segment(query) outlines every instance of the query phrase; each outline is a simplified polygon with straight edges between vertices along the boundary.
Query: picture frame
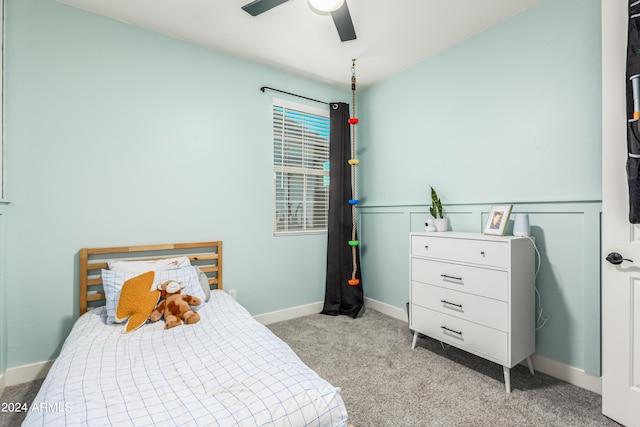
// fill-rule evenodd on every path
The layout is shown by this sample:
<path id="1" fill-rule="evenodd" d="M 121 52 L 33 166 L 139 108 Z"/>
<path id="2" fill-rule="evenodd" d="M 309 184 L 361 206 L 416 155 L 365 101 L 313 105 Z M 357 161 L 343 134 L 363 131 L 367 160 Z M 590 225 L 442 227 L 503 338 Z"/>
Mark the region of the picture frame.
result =
<path id="1" fill-rule="evenodd" d="M 512 205 L 497 205 L 492 207 L 489 213 L 489 217 L 485 226 L 484 234 L 491 235 L 503 236 L 505 232 L 509 219 L 512 208 Z"/>

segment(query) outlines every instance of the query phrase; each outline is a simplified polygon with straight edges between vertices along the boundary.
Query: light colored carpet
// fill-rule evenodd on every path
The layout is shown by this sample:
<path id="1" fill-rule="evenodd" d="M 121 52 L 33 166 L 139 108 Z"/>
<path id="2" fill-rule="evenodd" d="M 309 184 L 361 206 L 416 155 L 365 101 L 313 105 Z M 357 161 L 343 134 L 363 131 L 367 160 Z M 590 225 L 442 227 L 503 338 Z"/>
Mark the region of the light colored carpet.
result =
<path id="1" fill-rule="evenodd" d="M 270 329 L 292 347 L 305 363 L 334 385 L 342 388 L 342 395 L 350 415 L 350 421 L 355 427 L 450 426 L 619 426 L 601 414 L 601 400 L 599 395 L 539 373 L 532 377 L 526 367 L 518 366 L 512 370 L 512 394 L 505 393 L 501 366 L 453 348 L 444 350 L 438 341 L 426 338 L 419 339 L 417 349 L 411 350 L 412 337 L 406 323 L 369 309 L 358 320 L 343 316 L 334 317 L 317 314 L 270 325 Z M 43 381 L 34 382 L 8 387 L 0 398 L 0 402 L 22 402 L 31 403 Z M 0 412 L 0 427 L 18 427 L 25 414 Z"/>
<path id="2" fill-rule="evenodd" d="M 15 409 L 15 404 L 19 406 L 26 404 L 26 407 L 29 407 L 33 401 L 43 381 L 44 380 L 39 380 L 7 387 L 0 398 L 0 404 L 8 411 L 0 411 L 0 427 L 19 427 L 26 416 L 26 412 L 20 411 L 16 411 L 10 412 L 9 409 Z M 13 407 L 3 406 L 6 404 L 14 405 Z"/>
<path id="3" fill-rule="evenodd" d="M 532 377 L 525 366 L 517 366 L 511 371 L 512 393 L 506 394 L 504 386 L 502 367 L 452 347 L 445 350 L 439 342 L 428 338 L 420 338 L 415 350 L 411 349 L 412 334 L 405 323 L 368 308 L 362 317 L 354 319 L 345 316 L 333 317 L 318 314 L 273 324 L 268 327 L 291 346 L 305 363 L 335 386 L 340 387 L 352 423 L 356 427 L 395 426 L 618 426 L 614 422 L 601 414 L 601 396 L 540 373 Z"/>

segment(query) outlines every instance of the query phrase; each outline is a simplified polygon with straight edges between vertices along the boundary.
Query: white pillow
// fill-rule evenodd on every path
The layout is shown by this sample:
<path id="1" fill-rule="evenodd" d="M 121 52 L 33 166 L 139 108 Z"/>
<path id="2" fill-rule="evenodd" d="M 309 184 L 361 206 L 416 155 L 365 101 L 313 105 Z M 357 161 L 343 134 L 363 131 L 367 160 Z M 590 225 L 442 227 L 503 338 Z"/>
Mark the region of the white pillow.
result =
<path id="1" fill-rule="evenodd" d="M 109 261 L 107 262 L 109 270 L 121 273 L 142 273 L 150 271 L 161 271 L 186 267 L 191 265 L 188 257 L 184 256 L 169 258 L 148 261 Z"/>
<path id="2" fill-rule="evenodd" d="M 210 297 L 210 293 L 211 291 L 208 277 L 207 276 L 199 267 L 195 266 L 194 266 L 200 282 L 202 290 L 205 296 L 205 301 L 209 301 Z"/>
<path id="3" fill-rule="evenodd" d="M 174 280 L 179 282 L 183 282 L 186 286 L 182 293 L 191 295 L 200 298 L 203 304 L 191 308 L 196 311 L 203 306 L 206 299 L 201 286 L 196 269 L 192 266 L 188 266 L 182 268 L 155 272 L 154 284 L 156 285 L 164 282 L 168 280 Z M 127 272 L 122 273 L 111 270 L 102 269 L 102 278 L 106 301 L 107 323 L 115 323 L 115 315 L 121 290 L 125 281 L 140 274 Z"/>

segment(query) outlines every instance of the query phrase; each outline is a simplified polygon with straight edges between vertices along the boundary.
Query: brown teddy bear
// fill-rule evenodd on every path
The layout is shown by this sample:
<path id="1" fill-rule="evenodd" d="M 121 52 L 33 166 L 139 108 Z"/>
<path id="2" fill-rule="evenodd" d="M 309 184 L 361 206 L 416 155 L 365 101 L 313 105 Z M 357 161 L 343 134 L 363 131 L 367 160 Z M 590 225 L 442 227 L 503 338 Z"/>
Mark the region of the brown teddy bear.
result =
<path id="1" fill-rule="evenodd" d="M 191 295 L 181 293 L 185 286 L 183 283 L 170 280 L 158 285 L 157 289 L 160 291 L 162 300 L 153 311 L 150 316 L 151 321 L 156 322 L 164 315 L 166 325 L 166 329 L 181 325 L 183 320 L 187 324 L 194 324 L 200 320 L 199 314 L 191 309 L 190 306 L 199 306 L 201 303 L 201 299 Z"/>

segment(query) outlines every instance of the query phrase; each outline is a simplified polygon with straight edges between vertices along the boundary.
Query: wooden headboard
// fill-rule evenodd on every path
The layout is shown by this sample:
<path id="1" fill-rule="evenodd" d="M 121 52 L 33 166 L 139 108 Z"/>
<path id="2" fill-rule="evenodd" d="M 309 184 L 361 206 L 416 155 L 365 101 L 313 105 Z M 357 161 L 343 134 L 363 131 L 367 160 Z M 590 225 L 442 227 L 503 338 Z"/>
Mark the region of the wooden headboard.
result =
<path id="1" fill-rule="evenodd" d="M 108 269 L 107 261 L 122 260 L 153 260 L 177 256 L 188 256 L 192 265 L 197 266 L 208 276 L 210 286 L 217 289 L 222 289 L 222 242 L 218 241 L 206 242 L 137 246 L 127 246 L 100 248 L 84 248 L 80 250 L 80 315 L 84 314 L 90 306 L 97 306 L 105 304 L 105 295 L 102 286 L 101 269 Z"/>

